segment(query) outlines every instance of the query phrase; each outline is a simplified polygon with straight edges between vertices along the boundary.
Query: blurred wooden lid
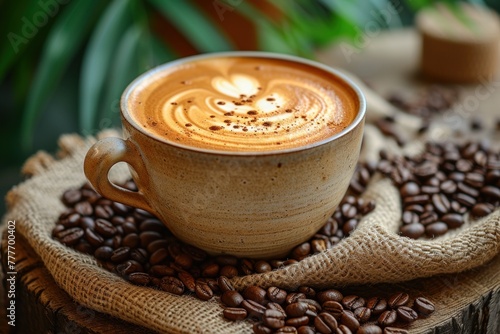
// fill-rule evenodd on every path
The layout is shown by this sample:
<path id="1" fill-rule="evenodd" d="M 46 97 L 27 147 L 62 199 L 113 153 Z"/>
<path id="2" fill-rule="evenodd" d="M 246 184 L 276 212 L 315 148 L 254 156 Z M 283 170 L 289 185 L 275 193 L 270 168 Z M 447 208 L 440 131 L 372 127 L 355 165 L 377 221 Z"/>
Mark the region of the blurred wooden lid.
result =
<path id="1" fill-rule="evenodd" d="M 422 38 L 421 69 L 424 75 L 434 80 L 450 82 L 477 82 L 481 80 L 490 80 L 496 72 L 499 58 L 500 24 L 498 16 L 493 12 L 485 8 L 466 4 L 450 5 L 439 4 L 421 11 L 417 16 L 416 23 Z"/>

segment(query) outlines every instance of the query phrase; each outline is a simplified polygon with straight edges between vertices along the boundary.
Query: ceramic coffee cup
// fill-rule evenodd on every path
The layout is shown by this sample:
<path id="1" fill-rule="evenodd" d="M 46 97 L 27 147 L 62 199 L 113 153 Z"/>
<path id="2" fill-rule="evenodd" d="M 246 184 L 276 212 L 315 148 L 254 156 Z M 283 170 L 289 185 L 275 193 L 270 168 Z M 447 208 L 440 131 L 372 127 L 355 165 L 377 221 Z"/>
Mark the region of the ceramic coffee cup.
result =
<path id="1" fill-rule="evenodd" d="M 97 142 L 88 152 L 84 164 L 85 174 L 96 191 L 109 199 L 149 211 L 157 216 L 177 238 L 212 254 L 228 254 L 252 258 L 277 258 L 285 255 L 295 246 L 305 241 L 315 234 L 332 214 L 346 191 L 358 160 L 362 138 L 366 105 L 361 91 L 343 74 L 322 64 L 292 56 L 258 52 L 230 52 L 194 56 L 165 64 L 142 75 L 128 86 L 121 99 L 121 114 L 124 138 L 107 138 Z M 255 135 L 254 144 L 247 146 L 244 139 L 238 146 L 227 150 L 222 146 L 199 146 L 163 137 L 141 122 L 134 116 L 142 102 L 137 100 L 137 94 L 145 87 L 157 84 L 166 73 L 201 61 L 218 62 L 218 67 L 235 59 L 277 62 L 287 68 L 301 67 L 318 72 L 344 92 L 352 116 L 341 130 L 334 134 L 308 142 L 291 145 L 283 148 L 279 145 L 257 150 L 260 135 Z M 109 181 L 108 172 L 118 161 L 130 164 L 132 176 L 138 187 L 138 192 L 126 190 Z M 242 102 L 262 99 L 260 106 L 275 99 L 256 94 Z M 170 102 L 157 109 L 165 110 L 177 106 L 177 102 Z M 232 123 L 231 131 L 241 131 L 239 123 Z M 295 123 L 305 118 L 297 114 L 293 119 Z M 215 128 L 211 127 L 206 133 L 216 136 Z M 283 137 L 279 125 L 274 132 Z M 222 119 L 226 113 L 210 119 Z M 191 124 L 185 124 L 190 127 L 182 131 L 191 131 Z M 141 112 L 149 113 L 145 105 Z M 307 96 L 297 95 L 299 101 Z M 228 107 L 219 101 L 218 105 Z M 257 87 L 263 91 L 266 87 Z M 273 134 L 266 133 L 267 138 Z"/>

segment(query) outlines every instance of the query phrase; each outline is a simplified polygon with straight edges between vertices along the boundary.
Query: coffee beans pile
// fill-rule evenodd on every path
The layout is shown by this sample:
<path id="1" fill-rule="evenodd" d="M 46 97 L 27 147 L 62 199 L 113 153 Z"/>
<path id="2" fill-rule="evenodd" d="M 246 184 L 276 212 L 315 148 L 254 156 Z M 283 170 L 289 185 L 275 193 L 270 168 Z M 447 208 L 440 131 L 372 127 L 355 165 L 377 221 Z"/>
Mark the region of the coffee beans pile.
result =
<path id="1" fill-rule="evenodd" d="M 431 238 L 445 234 L 448 230 L 457 228 L 464 225 L 467 215 L 473 220 L 488 215 L 500 206 L 500 152 L 494 151 L 485 143 L 468 142 L 461 145 L 450 142 L 444 143 L 427 143 L 423 154 L 413 157 L 392 157 L 381 151 L 381 160 L 376 164 L 368 164 L 360 165 L 357 172 L 351 182 L 351 189 L 357 193 L 363 192 L 372 174 L 378 171 L 390 178 L 399 189 L 403 206 L 401 234 L 414 239 L 426 236 Z"/>
<path id="2" fill-rule="evenodd" d="M 364 334 L 389 333 L 409 333 L 403 328 L 420 318 L 429 316 L 435 309 L 434 303 L 423 297 L 412 299 L 407 293 L 399 292 L 385 298 L 376 295 L 366 299 L 360 296 L 351 294 L 344 296 L 340 291 L 333 289 L 325 290 L 316 292 L 312 287 L 300 286 L 296 292 L 288 292 L 277 287 L 269 287 L 267 290 L 257 286 L 249 286 L 241 294 L 234 290 L 227 278 L 219 277 L 219 286 L 222 292 L 221 301 L 226 307 L 223 312 L 225 318 L 234 321 L 250 318 L 256 321 L 253 328 L 255 334 L 286 333 L 308 334 L 321 333 L 325 334 L 334 333 L 346 334 L 351 333 Z"/>
<path id="3" fill-rule="evenodd" d="M 400 109 L 414 115 L 424 118 L 429 118 L 435 113 L 450 109 L 459 98 L 459 94 L 457 90 L 452 88 L 436 85 L 431 85 L 422 90 L 418 97 L 412 100 L 407 99 L 396 93 L 393 94 L 388 97 L 389 102 Z"/>
<path id="4" fill-rule="evenodd" d="M 219 290 L 215 279 L 220 276 L 231 277 L 266 272 L 298 262 L 308 256 L 331 248 L 355 229 L 361 217 L 371 211 L 375 206 L 374 202 L 351 196 L 346 196 L 335 213 L 319 231 L 310 240 L 299 245 L 293 249 L 287 258 L 267 261 L 248 259 L 240 259 L 229 255 L 210 257 L 202 250 L 178 241 L 158 219 L 146 211 L 121 204 L 102 197 L 95 192 L 89 185 L 85 184 L 80 189 L 70 189 L 63 194 L 62 201 L 69 208 L 61 214 L 52 235 L 62 243 L 84 253 L 93 254 L 104 267 L 135 284 L 152 286 L 179 295 L 189 291 L 204 300 L 209 299 Z M 137 186 L 130 180 L 123 187 L 135 191 Z"/>

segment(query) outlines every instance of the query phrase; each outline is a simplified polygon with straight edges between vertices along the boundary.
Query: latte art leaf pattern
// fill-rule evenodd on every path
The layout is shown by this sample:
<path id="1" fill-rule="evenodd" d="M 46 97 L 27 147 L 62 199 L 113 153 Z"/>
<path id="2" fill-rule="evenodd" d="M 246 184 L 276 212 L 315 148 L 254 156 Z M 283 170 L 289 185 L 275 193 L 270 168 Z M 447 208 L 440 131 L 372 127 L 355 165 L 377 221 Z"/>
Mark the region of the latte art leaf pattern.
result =
<path id="1" fill-rule="evenodd" d="M 284 60 L 251 58 L 221 58 L 198 61 L 183 67 L 175 68 L 154 81 L 149 86 L 137 91 L 130 107 L 132 114 L 139 124 L 156 135 L 170 141 L 197 147 L 229 151 L 263 151 L 290 148 L 310 144 L 327 138 L 343 130 L 355 117 L 357 106 L 352 91 L 331 74 L 306 65 L 293 63 Z"/>

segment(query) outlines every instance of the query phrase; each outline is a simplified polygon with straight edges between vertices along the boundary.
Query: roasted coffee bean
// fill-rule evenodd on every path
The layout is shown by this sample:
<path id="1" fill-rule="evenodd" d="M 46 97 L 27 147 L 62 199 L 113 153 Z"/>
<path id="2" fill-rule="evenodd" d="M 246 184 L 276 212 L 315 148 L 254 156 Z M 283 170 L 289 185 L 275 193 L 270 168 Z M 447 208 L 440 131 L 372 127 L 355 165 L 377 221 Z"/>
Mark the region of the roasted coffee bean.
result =
<path id="1" fill-rule="evenodd" d="M 156 266 L 151 266 L 150 271 L 149 269 L 150 273 L 151 274 L 157 277 L 170 276 L 174 276 L 176 275 L 176 271 L 172 268 L 166 265 L 154 265 Z"/>
<path id="2" fill-rule="evenodd" d="M 99 247 L 95 250 L 94 255 L 97 259 L 104 261 L 106 261 L 110 259 L 114 249 L 108 246 L 102 246 L 100 247 Z"/>
<path id="3" fill-rule="evenodd" d="M 232 284 L 228 278 L 224 276 L 221 276 L 217 279 L 219 287 L 222 293 L 230 290 L 235 290 Z"/>
<path id="4" fill-rule="evenodd" d="M 160 286 L 160 288 L 165 291 L 176 295 L 182 295 L 184 291 L 185 288 L 183 283 L 178 278 L 167 276 L 166 276 L 161 279 Z"/>
<path id="5" fill-rule="evenodd" d="M 452 194 L 456 192 L 457 188 L 457 187 L 456 183 L 452 180 L 447 180 L 442 183 L 441 182 L 440 189 L 441 191 L 446 194 Z"/>
<path id="6" fill-rule="evenodd" d="M 295 327 L 291 326 L 285 326 L 281 328 L 280 328 L 275 331 L 275 333 L 280 334 L 295 334 L 297 333 L 297 329 Z"/>
<path id="7" fill-rule="evenodd" d="M 280 312 L 272 309 L 266 309 L 262 317 L 262 321 L 265 326 L 275 329 L 277 329 L 285 326 L 285 319 L 284 315 Z"/>
<path id="8" fill-rule="evenodd" d="M 138 234 L 134 233 L 130 233 L 125 236 L 122 241 L 122 245 L 127 247 L 134 248 L 138 247 L 140 242 L 140 240 Z"/>
<path id="9" fill-rule="evenodd" d="M 84 231 L 79 227 L 72 227 L 74 228 L 67 229 L 62 231 L 57 234 L 57 238 L 61 241 L 60 242 L 68 246 L 76 245 L 80 239 L 84 236 Z"/>
<path id="10" fill-rule="evenodd" d="M 299 327 L 307 325 L 310 321 L 309 317 L 307 316 L 301 316 L 303 317 L 292 318 L 286 319 L 285 324 L 286 325 L 288 326 Z"/>
<path id="11" fill-rule="evenodd" d="M 215 262 L 222 266 L 228 265 L 236 267 L 238 266 L 238 258 L 234 256 L 230 255 L 219 255 L 215 257 Z"/>
<path id="12" fill-rule="evenodd" d="M 360 323 L 364 323 L 368 321 L 369 320 L 371 316 L 371 312 L 370 308 L 364 307 L 359 307 L 354 310 L 354 314 Z"/>
<path id="13" fill-rule="evenodd" d="M 330 314 L 325 312 L 321 312 L 314 320 L 314 325 L 317 331 L 323 334 L 327 334 L 334 333 L 338 327 L 338 325 L 337 320 Z"/>
<path id="14" fill-rule="evenodd" d="M 212 298 L 214 294 L 212 290 L 208 284 L 203 282 L 196 282 L 195 291 L 196 296 L 201 300 L 206 301 Z"/>
<path id="15" fill-rule="evenodd" d="M 286 314 L 290 317 L 300 317 L 304 315 L 310 311 L 310 309 L 309 304 L 302 302 L 295 302 L 286 306 L 285 310 Z"/>
<path id="16" fill-rule="evenodd" d="M 328 240 L 322 239 L 315 239 L 311 241 L 311 248 L 313 253 L 319 253 L 331 248 L 331 242 L 327 239 Z"/>
<path id="17" fill-rule="evenodd" d="M 178 279 L 183 283 L 185 287 L 188 291 L 195 292 L 196 288 L 196 282 L 194 276 L 187 272 L 179 272 L 177 275 Z M 231 306 L 233 305 L 229 305 L 227 306 Z"/>
<path id="18" fill-rule="evenodd" d="M 413 322 L 418 319 L 418 315 L 416 311 L 415 311 L 411 308 L 406 306 L 402 306 L 397 308 L 397 318 L 405 322 Z"/>
<path id="19" fill-rule="evenodd" d="M 94 212 L 94 210 L 91 204 L 92 203 L 90 203 L 86 201 L 84 201 L 77 203 L 74 207 L 75 211 L 81 215 L 84 216 L 91 216 Z"/>
<path id="20" fill-rule="evenodd" d="M 128 277 L 131 273 L 138 272 L 142 272 L 143 268 L 141 264 L 136 261 L 132 260 L 129 260 L 122 263 L 121 263 L 116 266 L 116 270 L 121 276 Z"/>
<path id="21" fill-rule="evenodd" d="M 243 308 L 248 312 L 248 316 L 258 319 L 261 319 L 266 309 L 264 306 L 252 300 L 243 300 L 240 305 Z"/>
<path id="22" fill-rule="evenodd" d="M 405 207 L 405 210 L 408 211 L 416 213 L 418 215 L 422 214 L 424 211 L 424 207 L 422 205 L 416 204 L 412 204 L 414 205 L 409 205 Z"/>
<path id="23" fill-rule="evenodd" d="M 248 286 L 244 291 L 242 296 L 246 299 L 252 300 L 262 305 L 264 305 L 265 304 L 267 300 L 266 295 L 266 290 L 258 286 L 254 285 L 250 286 Z"/>
<path id="24" fill-rule="evenodd" d="M 252 328 L 254 334 L 272 334 L 274 331 L 270 328 L 263 325 L 265 324 L 260 323 L 255 323 Z"/>
<path id="25" fill-rule="evenodd" d="M 94 247 L 92 246 L 86 241 L 82 239 L 80 239 L 80 241 L 74 246 L 75 250 L 85 254 L 93 254 Z"/>
<path id="26" fill-rule="evenodd" d="M 433 182 L 438 184 L 438 185 L 434 186 L 435 185 L 425 185 L 421 187 L 421 190 L 423 193 L 431 195 L 438 194 L 440 191 L 439 186 L 438 188 L 439 182 L 440 181 Z M 435 179 L 430 179 L 433 180 L 437 180 Z"/>
<path id="27" fill-rule="evenodd" d="M 343 231 L 345 235 L 350 235 L 356 228 L 359 222 L 357 219 L 348 219 L 344 224 L 342 230 Z"/>
<path id="28" fill-rule="evenodd" d="M 356 333 L 357 334 L 382 334 L 382 329 L 378 326 L 374 324 L 367 324 L 369 325 L 364 325 L 360 327 Z"/>
<path id="29" fill-rule="evenodd" d="M 257 261 L 254 265 L 255 272 L 258 273 L 263 273 L 271 271 L 272 269 L 271 265 L 266 261 L 260 260 L 262 261 Z"/>
<path id="30" fill-rule="evenodd" d="M 64 192 L 61 199 L 64 204 L 69 207 L 72 206 L 80 201 L 82 197 L 82 194 L 80 190 L 76 189 L 69 189 Z"/>
<path id="31" fill-rule="evenodd" d="M 429 300 L 423 297 L 419 297 L 415 299 L 413 306 L 416 311 L 420 314 L 427 316 L 434 312 L 435 311 L 435 307 L 433 303 Z"/>
<path id="32" fill-rule="evenodd" d="M 418 195 L 420 192 L 420 188 L 418 184 L 414 182 L 407 182 L 400 188 L 400 192 L 403 197 L 406 197 Z"/>
<path id="33" fill-rule="evenodd" d="M 348 327 L 352 332 L 356 332 L 358 329 L 360 325 L 360 324 L 358 320 L 355 315 L 348 312 L 343 312 L 340 319 L 340 323 Z"/>
<path id="34" fill-rule="evenodd" d="M 323 305 L 326 301 L 332 301 L 341 302 L 343 298 L 343 296 L 341 292 L 337 290 L 333 289 L 328 289 L 330 290 L 325 290 L 317 293 L 316 295 L 316 299 L 317 299 L 319 303 Z"/>
<path id="35" fill-rule="evenodd" d="M 251 261 L 247 259 L 242 259 L 240 265 L 240 270 L 246 275 L 250 275 L 254 273 L 253 263 Z"/>
<path id="36" fill-rule="evenodd" d="M 281 312 L 286 319 L 286 315 L 287 316 L 285 311 L 281 305 L 277 303 L 273 302 L 270 302 L 266 304 L 266 308 L 268 309 L 272 309 Z"/>
<path id="37" fill-rule="evenodd" d="M 395 323 L 397 319 L 397 312 L 394 310 L 387 310 L 383 312 L 382 312 L 378 318 L 378 320 L 377 320 L 380 325 L 386 327 L 391 325 Z"/>
<path id="38" fill-rule="evenodd" d="M 448 231 L 448 225 L 442 222 L 437 222 L 427 225 L 425 229 L 427 236 L 431 237 L 435 237 L 443 235 Z"/>
<path id="39" fill-rule="evenodd" d="M 165 262 L 169 255 L 167 249 L 163 248 L 156 250 L 151 256 L 150 255 L 149 261 L 151 265 L 157 265 L 162 263 Z"/>
<path id="40" fill-rule="evenodd" d="M 80 224 L 80 219 L 85 217 L 81 217 L 81 215 L 77 213 L 73 213 L 75 214 L 71 214 L 60 222 L 61 224 L 67 228 L 76 227 L 81 227 Z"/>
<path id="41" fill-rule="evenodd" d="M 436 194 L 432 195 L 432 203 L 438 214 L 442 215 L 447 214 L 450 209 L 450 203 L 447 197 L 443 194 Z"/>
<path id="42" fill-rule="evenodd" d="M 363 298 L 355 295 L 347 295 L 349 296 L 345 296 L 342 300 L 342 304 L 344 307 L 345 308 L 352 310 L 364 306 L 366 302 L 365 301 Z"/>
<path id="43" fill-rule="evenodd" d="M 463 225 L 464 223 L 463 216 L 455 213 L 450 213 L 445 215 L 440 219 L 445 223 L 446 223 L 449 228 L 457 228 Z"/>
<path id="44" fill-rule="evenodd" d="M 408 294 L 404 292 L 399 292 L 394 294 L 393 294 L 388 298 L 387 303 L 388 307 L 392 308 L 396 308 L 402 306 L 404 306 L 409 302 L 410 298 Z"/>
<path id="45" fill-rule="evenodd" d="M 453 200 L 452 202 L 451 200 L 451 209 L 456 213 L 460 214 L 464 214 L 468 211 L 466 207 L 462 206 L 459 202 Z"/>
<path id="46" fill-rule="evenodd" d="M 121 247 L 119 248 L 114 250 L 110 258 L 112 262 L 116 263 L 120 263 L 125 261 L 129 259 L 131 250 L 129 247 Z"/>
<path id="47" fill-rule="evenodd" d="M 234 290 L 226 290 L 221 296 L 221 300 L 226 306 L 233 307 L 238 307 L 242 303 L 244 299 L 242 295 L 238 292 Z"/>
<path id="48" fill-rule="evenodd" d="M 457 187 L 460 192 L 469 196 L 475 198 L 479 196 L 479 190 L 476 189 L 464 183 L 458 183 L 458 185 Z"/>
<path id="49" fill-rule="evenodd" d="M 316 291 L 312 288 L 308 286 L 300 286 L 297 291 L 305 294 L 307 298 L 314 298 L 316 294 Z M 319 303 L 318 304 L 319 306 Z"/>
<path id="50" fill-rule="evenodd" d="M 390 327 L 385 327 L 383 333 L 384 334 L 409 334 L 408 330 L 402 328 Z"/>
<path id="51" fill-rule="evenodd" d="M 476 218 L 478 218 L 486 216 L 493 212 L 494 208 L 492 205 L 489 205 L 485 203 L 479 203 L 475 205 L 474 206 L 471 211 L 471 215 Z"/>
<path id="52" fill-rule="evenodd" d="M 435 212 L 431 211 L 427 211 L 420 215 L 420 223 L 424 225 L 428 225 L 437 221 L 438 220 L 438 216 Z"/>
<path id="53" fill-rule="evenodd" d="M 413 223 L 408 225 L 402 226 L 400 230 L 401 234 L 402 235 L 413 239 L 417 239 L 422 236 L 425 232 L 425 226 L 419 223 Z"/>
<path id="54" fill-rule="evenodd" d="M 417 223 L 419 222 L 419 218 L 417 214 L 413 212 L 409 211 L 404 211 L 402 216 L 402 220 L 404 224 L 412 224 Z"/>
<path id="55" fill-rule="evenodd" d="M 491 185 L 486 185 L 488 186 L 485 186 L 480 189 L 480 193 L 486 198 L 493 200 L 499 200 L 500 198 L 500 187 L 496 187 Z"/>
<path id="56" fill-rule="evenodd" d="M 94 247 L 99 247 L 104 244 L 104 239 L 99 234 L 95 233 L 92 229 L 88 228 L 85 231 L 84 236 L 85 240 L 91 245 Z"/>
<path id="57" fill-rule="evenodd" d="M 470 208 L 471 207 L 476 203 L 476 199 L 475 198 L 463 193 L 458 193 L 455 198 L 458 202 L 466 207 Z"/>
<path id="58" fill-rule="evenodd" d="M 174 257 L 174 262 L 181 267 L 186 270 L 191 268 L 193 261 L 191 257 L 188 254 L 182 253 Z M 214 277 L 212 276 L 206 276 L 209 277 Z"/>
<path id="59" fill-rule="evenodd" d="M 266 295 L 269 300 L 276 303 L 280 304 L 284 303 L 287 296 L 287 292 L 277 287 L 269 287 L 267 290 Z"/>
<path id="60" fill-rule="evenodd" d="M 210 264 L 204 267 L 201 273 L 202 276 L 205 277 L 217 277 L 219 273 L 220 267 L 217 263 L 210 263 Z M 190 255 L 185 254 L 188 256 Z"/>
<path id="61" fill-rule="evenodd" d="M 131 282 L 136 285 L 142 285 L 144 286 L 149 284 L 151 280 L 151 278 L 149 274 L 142 272 L 134 272 L 130 274 L 129 274 L 128 278 L 130 282 Z"/>
<path id="62" fill-rule="evenodd" d="M 219 272 L 219 275 L 229 277 L 227 278 L 232 278 L 238 276 L 238 269 L 235 267 L 230 265 L 226 265 L 222 267 Z"/>
<path id="63" fill-rule="evenodd" d="M 464 183 L 472 187 L 477 188 L 478 188 L 482 187 L 485 180 L 485 176 L 482 174 L 475 172 L 468 172 L 470 173 L 466 173 L 465 176 Z"/>
<path id="64" fill-rule="evenodd" d="M 243 320 L 247 317 L 247 312 L 248 311 L 243 308 L 234 308 L 228 307 L 223 310 L 223 315 L 226 319 L 234 321 Z"/>
<path id="65" fill-rule="evenodd" d="M 410 196 L 404 197 L 403 201 L 405 205 L 420 204 L 424 204 L 428 202 L 429 200 L 429 195 L 425 194 L 419 194 L 421 195 Z"/>
<path id="66" fill-rule="evenodd" d="M 341 211 L 345 218 L 354 218 L 357 214 L 357 208 L 353 205 L 349 203 L 344 203 L 341 207 Z"/>
<path id="67" fill-rule="evenodd" d="M 150 218 L 143 221 L 139 224 L 139 230 L 142 231 L 154 231 L 159 233 L 163 233 L 167 232 L 167 230 L 164 224 L 159 220 L 154 218 Z"/>
<path id="68" fill-rule="evenodd" d="M 378 297 L 372 297 L 368 299 L 366 303 L 366 307 L 368 307 L 373 315 L 378 315 L 385 311 L 387 307 L 387 302 L 385 299 Z"/>
<path id="69" fill-rule="evenodd" d="M 217 280 L 213 278 L 204 278 L 203 280 L 205 281 L 215 294 L 220 295 L 220 291 Z"/>
<path id="70" fill-rule="evenodd" d="M 311 251 L 311 245 L 307 242 L 305 242 L 297 246 L 292 250 L 291 255 L 293 259 L 300 260 L 309 255 Z"/>
<path id="71" fill-rule="evenodd" d="M 104 219 L 99 218 L 95 220 L 95 231 L 105 238 L 109 238 L 114 236 L 117 232 L 116 227 L 110 222 Z"/>
<path id="72" fill-rule="evenodd" d="M 312 326 L 301 326 L 297 328 L 297 334 L 314 334 L 316 333 Z"/>
<path id="73" fill-rule="evenodd" d="M 113 215 L 114 213 L 111 207 L 106 205 L 98 205 L 94 208 L 94 212 L 97 218 L 110 219 Z"/>
<path id="74" fill-rule="evenodd" d="M 288 304 L 290 304 L 306 298 L 305 294 L 304 293 L 296 292 L 290 292 L 285 299 L 285 303 Z"/>
<path id="75" fill-rule="evenodd" d="M 336 333 L 339 334 L 353 334 L 353 332 L 346 326 L 342 324 L 339 324 Z"/>
<path id="76" fill-rule="evenodd" d="M 340 318 L 344 310 L 343 306 L 339 302 L 333 301 L 327 301 L 322 304 L 322 310 L 331 314 L 338 320 L 340 320 Z"/>
<path id="77" fill-rule="evenodd" d="M 306 303 L 309 305 L 309 309 L 314 311 L 315 312 L 320 312 L 322 311 L 322 307 L 321 306 L 315 299 L 306 298 L 304 299 L 300 299 L 300 302 Z"/>
<path id="78" fill-rule="evenodd" d="M 149 244 L 155 241 L 163 238 L 161 234 L 157 232 L 153 231 L 144 231 L 140 233 L 139 236 L 141 242 L 141 246 L 145 248 L 147 248 Z"/>

